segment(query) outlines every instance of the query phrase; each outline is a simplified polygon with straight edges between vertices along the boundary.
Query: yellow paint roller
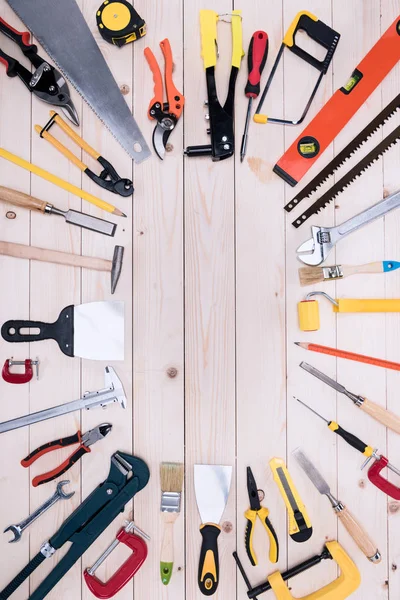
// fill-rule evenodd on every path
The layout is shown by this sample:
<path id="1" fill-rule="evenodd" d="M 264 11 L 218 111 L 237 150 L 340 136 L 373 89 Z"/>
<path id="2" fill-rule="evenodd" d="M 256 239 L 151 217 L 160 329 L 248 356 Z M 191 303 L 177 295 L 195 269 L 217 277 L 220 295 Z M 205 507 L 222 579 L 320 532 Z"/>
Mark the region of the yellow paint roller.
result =
<path id="1" fill-rule="evenodd" d="M 324 292 L 317 291 L 308 293 L 304 300 L 298 303 L 298 310 L 299 328 L 303 331 L 319 331 L 320 325 L 319 306 L 318 301 L 310 299 L 314 296 L 320 295 L 324 297 L 332 303 L 333 307 L 333 312 L 338 313 L 372 313 L 395 312 L 400 312 L 400 299 L 334 299 Z"/>

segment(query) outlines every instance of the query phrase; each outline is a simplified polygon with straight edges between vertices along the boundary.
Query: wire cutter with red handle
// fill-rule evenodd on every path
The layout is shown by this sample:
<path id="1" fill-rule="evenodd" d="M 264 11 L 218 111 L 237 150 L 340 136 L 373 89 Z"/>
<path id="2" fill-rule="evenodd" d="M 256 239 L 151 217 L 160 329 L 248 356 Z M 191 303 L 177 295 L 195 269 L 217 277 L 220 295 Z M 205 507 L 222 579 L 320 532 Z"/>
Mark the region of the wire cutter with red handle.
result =
<path id="1" fill-rule="evenodd" d="M 68 470 L 85 454 L 91 452 L 89 447 L 109 434 L 113 426 L 108 423 L 104 423 L 88 431 L 82 435 L 80 430 L 74 435 L 49 442 L 32 451 L 28 456 L 21 461 L 22 467 L 29 467 L 38 459 L 45 454 L 54 450 L 67 447 L 77 443 L 79 444 L 78 448 L 61 464 L 51 471 L 35 477 L 32 481 L 32 485 L 35 487 L 44 483 L 50 482 L 60 476 Z"/>
<path id="2" fill-rule="evenodd" d="M 152 140 L 154 149 L 160 159 L 164 159 L 166 145 L 172 131 L 175 127 L 181 115 L 185 101 L 184 97 L 175 87 L 172 79 L 173 65 L 173 61 L 172 52 L 169 40 L 167 38 L 160 42 L 160 46 L 164 56 L 165 62 L 165 85 L 167 97 L 167 102 L 163 103 L 163 87 L 161 71 L 156 59 L 153 53 L 149 47 L 145 47 L 144 54 L 146 59 L 153 74 L 154 90 L 154 96 L 149 105 L 148 116 L 151 120 L 157 120 L 157 124 L 154 130 Z"/>

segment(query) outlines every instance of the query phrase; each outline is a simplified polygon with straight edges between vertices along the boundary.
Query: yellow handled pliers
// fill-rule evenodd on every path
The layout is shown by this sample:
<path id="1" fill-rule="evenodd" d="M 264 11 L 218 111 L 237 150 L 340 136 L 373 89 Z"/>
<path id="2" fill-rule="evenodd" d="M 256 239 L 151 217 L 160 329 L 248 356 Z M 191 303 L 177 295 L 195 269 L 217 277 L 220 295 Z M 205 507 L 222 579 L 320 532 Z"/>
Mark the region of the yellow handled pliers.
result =
<path id="1" fill-rule="evenodd" d="M 257 565 L 257 558 L 253 546 L 253 535 L 255 523 L 258 516 L 267 532 L 270 544 L 269 553 L 269 558 L 272 563 L 277 563 L 279 555 L 279 545 L 276 533 L 269 519 L 269 510 L 261 505 L 259 498 L 257 486 L 252 472 L 251 468 L 247 466 L 247 486 L 250 504 L 250 508 L 246 511 L 244 516 L 247 520 L 245 539 L 245 543 L 246 551 L 250 561 L 253 566 Z"/>

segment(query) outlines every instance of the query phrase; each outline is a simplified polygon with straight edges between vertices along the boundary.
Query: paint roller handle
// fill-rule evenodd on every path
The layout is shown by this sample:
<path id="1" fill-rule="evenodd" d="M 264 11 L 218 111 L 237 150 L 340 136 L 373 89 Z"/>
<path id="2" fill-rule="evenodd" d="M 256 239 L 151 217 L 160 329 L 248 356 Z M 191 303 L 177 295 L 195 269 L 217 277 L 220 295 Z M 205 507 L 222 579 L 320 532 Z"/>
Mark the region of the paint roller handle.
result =
<path id="1" fill-rule="evenodd" d="M 347 507 L 343 507 L 343 509 L 338 511 L 338 517 L 359 548 L 371 563 L 377 564 L 381 562 L 381 554 L 365 530 L 350 512 Z"/>

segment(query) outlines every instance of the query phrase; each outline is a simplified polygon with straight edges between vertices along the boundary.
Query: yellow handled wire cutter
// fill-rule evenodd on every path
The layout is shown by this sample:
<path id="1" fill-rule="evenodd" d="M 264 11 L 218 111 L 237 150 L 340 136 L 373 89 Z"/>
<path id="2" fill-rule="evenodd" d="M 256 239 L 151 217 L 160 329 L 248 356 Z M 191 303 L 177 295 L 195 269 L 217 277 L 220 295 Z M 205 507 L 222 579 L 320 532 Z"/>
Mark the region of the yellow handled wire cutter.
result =
<path id="1" fill-rule="evenodd" d="M 253 537 L 254 527 L 258 516 L 267 532 L 270 544 L 269 555 L 270 561 L 275 564 L 278 560 L 279 554 L 279 545 L 276 533 L 269 519 L 269 510 L 261 505 L 257 487 L 251 468 L 247 466 L 247 486 L 249 497 L 250 507 L 245 513 L 245 517 L 247 521 L 245 540 L 246 551 L 250 561 L 253 566 L 258 564 L 256 555 L 253 546 Z"/>

